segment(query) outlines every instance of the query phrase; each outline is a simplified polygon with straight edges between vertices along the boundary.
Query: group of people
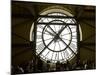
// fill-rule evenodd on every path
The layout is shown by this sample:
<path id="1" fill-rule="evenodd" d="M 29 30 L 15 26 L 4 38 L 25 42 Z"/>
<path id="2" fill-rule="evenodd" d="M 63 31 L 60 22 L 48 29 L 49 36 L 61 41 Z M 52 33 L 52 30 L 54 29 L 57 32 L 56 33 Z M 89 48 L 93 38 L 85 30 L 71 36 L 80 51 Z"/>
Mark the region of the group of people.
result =
<path id="1" fill-rule="evenodd" d="M 12 66 L 12 73 L 15 74 L 31 73 L 35 73 L 48 72 L 62 71 L 66 71 L 79 70 L 96 69 L 95 68 L 95 62 L 88 60 L 80 61 L 80 60 L 72 64 L 71 63 L 67 61 L 66 63 L 60 63 L 59 61 L 55 63 L 51 63 L 50 61 L 44 62 L 40 60 L 34 62 L 34 60 L 32 60 L 30 61 L 29 62 L 18 65 Z"/>

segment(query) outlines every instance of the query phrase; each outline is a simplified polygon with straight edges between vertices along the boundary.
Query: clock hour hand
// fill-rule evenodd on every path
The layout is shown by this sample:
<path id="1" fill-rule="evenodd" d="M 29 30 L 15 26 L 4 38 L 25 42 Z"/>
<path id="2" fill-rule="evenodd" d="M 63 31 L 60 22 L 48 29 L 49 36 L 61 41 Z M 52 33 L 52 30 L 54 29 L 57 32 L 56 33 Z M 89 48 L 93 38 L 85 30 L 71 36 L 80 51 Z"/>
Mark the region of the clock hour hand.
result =
<path id="1" fill-rule="evenodd" d="M 52 34 L 50 31 L 46 30 L 50 35 L 55 36 L 55 34 L 57 34 L 50 26 L 49 24 L 48 27 L 52 32 Z M 54 33 L 54 34 L 53 35 L 53 33 Z"/>
<path id="2" fill-rule="evenodd" d="M 54 36 L 54 34 L 47 30 L 44 31 L 48 32 L 50 35 Z"/>

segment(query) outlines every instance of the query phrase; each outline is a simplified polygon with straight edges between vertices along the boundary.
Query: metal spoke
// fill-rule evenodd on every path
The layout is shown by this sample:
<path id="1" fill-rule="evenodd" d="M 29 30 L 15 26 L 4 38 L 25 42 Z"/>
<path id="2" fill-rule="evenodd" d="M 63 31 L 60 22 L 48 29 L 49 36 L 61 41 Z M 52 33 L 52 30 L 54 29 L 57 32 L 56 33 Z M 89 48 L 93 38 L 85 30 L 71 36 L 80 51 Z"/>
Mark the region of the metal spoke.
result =
<path id="1" fill-rule="evenodd" d="M 61 27 L 59 24 L 59 31 Z"/>
<path id="2" fill-rule="evenodd" d="M 61 39 L 69 41 L 74 42 L 76 43 L 76 41 L 71 41 L 71 40 L 63 38 Z"/>
<path id="3" fill-rule="evenodd" d="M 63 36 L 68 35 L 72 33 L 68 33 L 66 34 L 60 35 Z"/>
<path id="4" fill-rule="evenodd" d="M 56 32 L 56 28 L 54 24 L 54 28 Z"/>
<path id="5" fill-rule="evenodd" d="M 76 32 L 77 31 L 74 32 L 70 33 L 72 32 L 61 35 L 62 36 L 68 35 Z"/>
<path id="6" fill-rule="evenodd" d="M 56 51 L 55 60 L 57 59 L 57 53 Z"/>
<path id="7" fill-rule="evenodd" d="M 43 40 L 46 41 L 51 39 L 53 38 L 50 38 L 48 39 Z M 35 42 L 38 43 L 43 41 L 37 41 L 39 42 Z"/>
<path id="8" fill-rule="evenodd" d="M 59 51 L 58 53 L 58 61 L 59 59 Z"/>
<path id="9" fill-rule="evenodd" d="M 43 32 L 40 31 L 36 31 L 41 33 Z M 45 33 L 47 35 L 51 35 L 46 33 Z"/>
<path id="10" fill-rule="evenodd" d="M 54 52 L 52 52 L 51 60 L 52 60 Z"/>
<path id="11" fill-rule="evenodd" d="M 61 51 L 61 47 L 59 42 L 58 40 L 58 44 Z"/>
<path id="12" fill-rule="evenodd" d="M 63 61 L 62 51 L 61 54 L 62 59 Z"/>
<path id="13" fill-rule="evenodd" d="M 54 41 L 54 50 L 55 52 L 56 43 Z"/>

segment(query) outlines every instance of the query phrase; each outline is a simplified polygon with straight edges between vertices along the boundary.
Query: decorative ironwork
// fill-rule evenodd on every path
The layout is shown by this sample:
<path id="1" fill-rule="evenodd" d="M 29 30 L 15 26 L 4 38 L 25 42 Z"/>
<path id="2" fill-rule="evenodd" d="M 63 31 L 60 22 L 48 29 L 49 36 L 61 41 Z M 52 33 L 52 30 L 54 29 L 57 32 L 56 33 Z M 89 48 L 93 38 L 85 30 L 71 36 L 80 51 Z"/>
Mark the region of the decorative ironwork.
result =
<path id="1" fill-rule="evenodd" d="M 73 58 L 77 53 L 77 28 L 76 21 L 74 17 L 69 17 L 66 15 L 62 13 L 51 13 L 51 14 L 49 13 L 48 15 L 44 16 L 42 15 L 38 18 L 37 23 L 37 27 L 36 31 L 37 29 L 36 38 L 36 55 L 40 56 L 40 58 L 46 61 L 51 61 L 52 63 L 56 63 L 57 61 L 62 62 L 68 61 L 69 60 Z"/>

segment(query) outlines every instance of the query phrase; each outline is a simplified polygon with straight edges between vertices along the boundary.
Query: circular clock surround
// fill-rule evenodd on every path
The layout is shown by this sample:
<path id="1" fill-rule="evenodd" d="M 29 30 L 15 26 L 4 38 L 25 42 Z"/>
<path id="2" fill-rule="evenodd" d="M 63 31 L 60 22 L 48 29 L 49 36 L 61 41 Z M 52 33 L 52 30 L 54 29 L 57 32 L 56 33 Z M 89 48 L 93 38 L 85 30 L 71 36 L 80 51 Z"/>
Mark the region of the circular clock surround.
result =
<path id="1" fill-rule="evenodd" d="M 43 29 L 41 31 L 41 40 L 39 40 L 39 41 L 43 41 L 42 42 L 43 45 L 42 45 L 45 49 L 43 53 L 42 54 L 38 54 L 43 50 L 39 50 L 42 48 L 37 48 L 38 47 L 38 44 L 36 44 L 36 48 L 37 49 L 36 51 L 36 55 L 39 55 L 41 59 L 45 62 L 45 61 L 49 61 L 53 63 L 57 63 L 55 62 L 60 61 L 62 63 L 67 62 L 65 61 L 69 61 L 74 57 L 76 56 L 74 55 L 77 54 L 77 46 L 75 50 L 73 50 L 75 53 L 76 54 L 72 53 L 74 52 L 69 52 L 70 51 L 67 49 L 68 47 L 71 43 L 72 40 L 73 42 L 72 35 L 73 35 L 72 32 L 73 32 L 71 28 L 72 28 L 74 27 L 69 25 L 67 26 L 66 26 L 64 30 L 66 31 L 64 32 L 68 32 L 72 34 L 66 36 L 67 38 L 68 36 L 70 41 L 67 41 L 66 44 L 67 44 L 66 46 L 62 45 L 60 46 L 62 46 L 60 50 L 59 47 L 57 51 L 57 47 L 55 51 L 53 48 L 54 44 L 52 44 L 52 43 L 56 43 L 60 42 L 60 43 L 62 42 L 63 43 L 61 39 L 63 38 L 62 36 L 63 34 L 61 33 L 57 38 L 57 32 L 50 35 L 50 33 L 49 36 L 51 36 L 52 40 L 51 41 L 52 41 L 51 44 L 53 45 L 49 46 L 48 45 L 48 44 L 50 41 L 48 42 L 45 41 L 45 39 L 47 39 L 45 35 L 46 35 L 45 32 L 46 28 L 47 30 L 49 29 L 48 26 L 51 26 L 51 29 L 53 25 L 54 26 L 54 25 L 50 24 L 51 23 L 56 22 L 56 20 L 59 20 L 59 22 L 61 22 L 65 24 L 66 25 L 67 23 L 60 19 L 61 20 L 58 19 L 54 20 L 54 19 L 51 20 L 47 22 L 50 22 L 46 25 L 42 25 L 41 26 L 43 26 Z M 69 16 L 73 17 L 74 16 L 70 13 L 68 12 L 70 11 L 65 8 L 61 7 L 61 8 L 58 6 L 53 6 L 55 7 L 48 8 L 44 10 L 41 12 L 40 11 L 40 15 L 46 15 L 53 16 L 53 15 L 55 16 L 54 12 L 55 13 L 59 13 L 60 15 L 58 16 Z M 33 33 L 34 23 L 33 23 L 31 28 L 30 35 L 30 41 L 34 40 L 33 39 L 34 34 Z M 57 54 L 58 53 L 60 57 L 53 58 L 55 57 L 52 57 L 57 55 Z M 37 22 L 38 20 L 38 23 L 41 19 L 42 18 L 38 18 Z M 55 26 L 57 28 L 60 26 L 58 25 L 56 25 Z M 79 33 L 80 31 L 81 33 L 80 29 L 81 30 L 79 26 Z M 67 53 L 65 52 L 68 52 L 70 53 L 69 54 L 69 56 Z M 76 22 L 75 18 L 73 21 Z M 58 31 L 59 33 L 60 29 L 58 29 Z M 37 27 L 40 26 L 41 25 L 38 25 L 37 26 Z M 36 43 L 38 42 L 38 40 L 37 41 L 36 39 Z M 63 25 L 59 25 L 62 26 L 65 26 Z M 38 27 L 37 30 L 39 30 Z M 55 37 L 56 39 L 56 40 L 54 39 Z M 37 34 L 38 36 L 38 31 Z M 65 41 L 64 39 L 63 41 Z M 76 42 L 75 44 L 77 44 Z M 63 54 L 65 53 L 67 54 Z M 63 56 L 65 55 L 65 57 Z"/>

